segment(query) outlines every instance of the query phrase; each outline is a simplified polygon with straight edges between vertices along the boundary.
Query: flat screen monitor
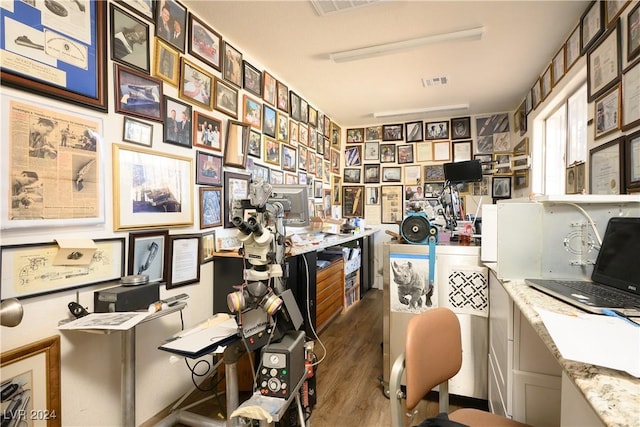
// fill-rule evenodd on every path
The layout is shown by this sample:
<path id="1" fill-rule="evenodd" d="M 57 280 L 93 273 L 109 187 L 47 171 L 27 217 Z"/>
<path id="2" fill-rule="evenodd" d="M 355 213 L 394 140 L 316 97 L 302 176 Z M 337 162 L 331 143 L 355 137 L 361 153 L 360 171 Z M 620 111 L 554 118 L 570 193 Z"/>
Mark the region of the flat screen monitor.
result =
<path id="1" fill-rule="evenodd" d="M 272 193 L 268 200 L 270 203 L 281 202 L 285 209 L 284 220 L 284 225 L 291 227 L 304 227 L 310 225 L 307 186 L 299 184 L 272 184 Z"/>
<path id="2" fill-rule="evenodd" d="M 445 178 L 448 181 L 452 183 L 458 183 L 482 181 L 482 169 L 480 160 L 471 160 L 467 161 L 464 161 L 452 163 L 447 163 L 443 165 Z"/>

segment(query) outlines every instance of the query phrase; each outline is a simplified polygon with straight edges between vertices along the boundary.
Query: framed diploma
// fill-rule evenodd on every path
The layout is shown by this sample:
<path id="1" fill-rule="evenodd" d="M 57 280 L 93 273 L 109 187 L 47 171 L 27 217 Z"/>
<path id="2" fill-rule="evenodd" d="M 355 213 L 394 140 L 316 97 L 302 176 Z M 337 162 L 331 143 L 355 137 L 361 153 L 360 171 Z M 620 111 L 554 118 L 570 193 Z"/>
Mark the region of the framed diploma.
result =
<path id="1" fill-rule="evenodd" d="M 606 34 L 602 36 L 599 43 L 587 54 L 587 65 L 588 101 L 592 102 L 620 81 L 622 68 L 620 48 L 621 42 L 621 33 L 619 21 L 615 26 L 610 29 Z"/>
<path id="2" fill-rule="evenodd" d="M 580 21 L 581 43 L 582 54 L 585 54 L 590 47 L 594 44 L 604 30 L 605 26 L 604 19 L 604 2 L 598 1 L 592 1 L 588 8 L 582 16 Z"/>
<path id="3" fill-rule="evenodd" d="M 2 84 L 48 97 L 52 97 L 67 102 L 102 111 L 108 111 L 108 97 L 106 91 L 106 8 L 107 2 L 99 1 L 53 2 L 38 2 L 37 7 L 30 5 L 36 3 L 16 0 L 6 0 L 0 9 L 0 18 L 2 22 L 0 42 L 0 72 Z"/>
<path id="4" fill-rule="evenodd" d="M 622 78 L 622 101 L 623 105 L 622 110 L 622 129 L 625 131 L 640 125 L 640 59 L 634 64 L 627 68 Z"/>
<path id="5" fill-rule="evenodd" d="M 599 146 L 590 150 L 590 168 L 590 194 L 624 194 L 624 181 L 623 173 L 624 161 L 623 144 L 625 140 L 624 135 L 622 137 Z"/>
<path id="6" fill-rule="evenodd" d="M 634 133 L 626 136 L 625 150 L 626 154 L 625 156 L 626 166 L 626 184 L 627 190 L 640 189 L 640 130 Z"/>
<path id="7" fill-rule="evenodd" d="M 620 109 L 621 105 L 620 92 L 620 85 L 618 84 L 595 102 L 595 114 L 594 139 L 598 139 L 620 128 Z"/>

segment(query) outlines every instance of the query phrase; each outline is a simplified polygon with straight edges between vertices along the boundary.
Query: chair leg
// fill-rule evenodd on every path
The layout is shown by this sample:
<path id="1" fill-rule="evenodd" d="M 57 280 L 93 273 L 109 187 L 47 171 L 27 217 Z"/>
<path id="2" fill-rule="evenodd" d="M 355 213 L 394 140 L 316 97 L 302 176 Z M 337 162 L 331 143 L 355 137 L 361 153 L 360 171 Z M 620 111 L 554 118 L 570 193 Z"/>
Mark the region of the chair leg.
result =
<path id="1" fill-rule="evenodd" d="M 404 397 L 404 396 L 401 390 L 401 381 L 405 366 L 405 356 L 403 352 L 395 360 L 391 370 L 389 384 L 389 396 L 391 408 L 391 427 L 402 427 L 404 424 L 403 420 L 402 405 L 401 401 Z"/>
<path id="2" fill-rule="evenodd" d="M 442 412 L 449 413 L 449 399 L 448 384 L 448 380 L 439 385 L 439 412 L 442 413 Z"/>

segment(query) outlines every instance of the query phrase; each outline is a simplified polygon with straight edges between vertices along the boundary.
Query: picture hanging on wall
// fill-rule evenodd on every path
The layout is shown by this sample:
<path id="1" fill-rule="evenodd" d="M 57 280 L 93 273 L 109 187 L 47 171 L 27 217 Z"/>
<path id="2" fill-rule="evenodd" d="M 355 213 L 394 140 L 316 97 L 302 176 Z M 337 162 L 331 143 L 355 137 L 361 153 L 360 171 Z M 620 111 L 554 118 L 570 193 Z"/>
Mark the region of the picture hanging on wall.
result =
<path id="1" fill-rule="evenodd" d="M 619 22 L 604 34 L 598 41 L 594 48 L 587 53 L 587 77 L 588 101 L 592 102 L 620 81 L 622 69 L 621 52 L 621 30 Z"/>
<path id="2" fill-rule="evenodd" d="M 115 68 L 115 111 L 118 113 L 126 114 L 160 122 L 163 120 L 163 115 L 161 97 L 163 93 L 163 81 L 133 69 L 130 69 L 116 63 Z"/>
<path id="3" fill-rule="evenodd" d="M 590 185 L 589 194 L 623 194 L 625 191 L 624 177 L 623 173 L 624 167 L 624 149 L 623 144 L 626 137 L 623 136 L 612 141 L 605 143 L 590 150 L 589 153 L 590 166 L 589 164 L 590 177 L 589 181 Z"/>
<path id="4" fill-rule="evenodd" d="M 423 123 L 424 122 L 420 121 L 405 123 L 406 131 L 406 142 L 415 142 L 423 140 Z"/>
<path id="5" fill-rule="evenodd" d="M 170 235 L 168 244 L 167 259 L 169 260 L 167 272 L 166 288 L 171 289 L 182 286 L 199 282 L 200 278 L 200 255 L 201 251 L 200 242 L 200 234 L 183 234 L 181 235 Z"/>
<path id="6" fill-rule="evenodd" d="M 158 38 L 155 38 L 155 47 L 153 73 L 154 76 L 159 78 L 177 88 L 179 81 L 180 63 L 179 56 L 179 52 L 165 42 Z"/>
<path id="7" fill-rule="evenodd" d="M 191 36 L 188 48 L 190 54 L 199 59 L 216 70 L 221 71 L 222 40 L 222 36 L 194 15 L 189 13 L 189 33 Z"/>
<path id="8" fill-rule="evenodd" d="M 222 151 L 222 142 L 223 138 L 222 127 L 222 121 L 199 111 L 195 110 L 193 114 L 193 146 L 201 147 L 207 149 L 220 152 Z"/>
<path id="9" fill-rule="evenodd" d="M 449 121 L 441 121 L 439 122 L 429 122 L 425 123 L 425 139 L 430 140 L 449 139 Z"/>
<path id="10" fill-rule="evenodd" d="M 168 230 L 155 230 L 151 231 L 142 231 L 129 233 L 129 246 L 127 275 L 147 275 L 149 282 L 160 282 L 165 280 L 166 272 L 165 256 L 166 252 L 168 237 Z"/>
<path id="11" fill-rule="evenodd" d="M 276 107 L 277 97 L 277 80 L 270 74 L 266 70 L 263 73 L 263 87 L 262 94 L 264 101 L 271 105 L 271 106 Z"/>
<path id="12" fill-rule="evenodd" d="M 627 16 L 627 60 L 630 62 L 640 55 L 640 30 L 638 30 L 640 27 L 640 3 L 634 6 Z"/>
<path id="13" fill-rule="evenodd" d="M 110 8 L 111 59 L 137 69 L 144 72 L 150 72 L 149 37 L 149 25 L 145 22 L 128 13 L 111 3 Z"/>
<path id="14" fill-rule="evenodd" d="M 364 186 L 342 186 L 342 216 L 345 218 L 353 218 L 355 217 L 364 218 Z"/>
<path id="15" fill-rule="evenodd" d="M 237 119 L 238 115 L 238 90 L 233 87 L 222 80 L 214 77 L 214 100 L 213 107 L 217 110 Z"/>
<path id="16" fill-rule="evenodd" d="M 181 70 L 179 88 L 179 97 L 207 109 L 211 109 L 213 88 L 214 84 L 214 76 L 183 57 L 181 60 Z"/>
<path id="17" fill-rule="evenodd" d="M 382 141 L 401 141 L 404 139 L 403 134 L 404 126 L 401 124 L 391 124 L 387 125 L 382 125 Z"/>
<path id="18" fill-rule="evenodd" d="M 242 69 L 243 57 L 242 53 L 227 42 L 223 41 L 223 78 L 238 88 L 242 88 Z"/>
<path id="19" fill-rule="evenodd" d="M 464 139 L 471 139 L 471 117 L 459 117 L 457 118 L 453 118 L 450 120 L 451 126 L 451 140 Z"/>
<path id="20" fill-rule="evenodd" d="M 173 46 L 181 52 L 185 52 L 185 46 L 187 26 L 187 10 L 182 4 L 175 0 L 166 0 L 159 3 L 155 10 L 156 36 Z"/>
<path id="21" fill-rule="evenodd" d="M 255 67 L 248 62 L 243 60 L 243 88 L 256 96 L 261 97 L 262 95 L 262 73 Z"/>
<path id="22" fill-rule="evenodd" d="M 605 30 L 604 13 L 604 2 L 598 1 L 593 1 L 588 7 L 583 14 L 580 20 L 581 44 L 581 51 L 583 56 Z"/>

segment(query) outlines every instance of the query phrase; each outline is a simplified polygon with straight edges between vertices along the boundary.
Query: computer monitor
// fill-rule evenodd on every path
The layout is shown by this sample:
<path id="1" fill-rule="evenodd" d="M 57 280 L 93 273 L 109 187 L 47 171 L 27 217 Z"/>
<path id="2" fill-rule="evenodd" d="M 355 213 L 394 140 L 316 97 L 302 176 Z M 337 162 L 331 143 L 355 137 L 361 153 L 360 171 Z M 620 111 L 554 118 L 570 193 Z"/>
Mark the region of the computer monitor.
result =
<path id="1" fill-rule="evenodd" d="M 304 227 L 310 225 L 307 186 L 299 184 L 272 184 L 272 193 L 267 202 L 281 202 L 285 209 L 284 220 L 285 226 L 294 227 Z"/>
<path id="2" fill-rule="evenodd" d="M 468 160 L 470 161 L 465 161 L 443 164 L 445 179 L 451 183 L 458 183 L 482 181 L 482 177 L 483 179 L 481 164 L 480 160 Z"/>

